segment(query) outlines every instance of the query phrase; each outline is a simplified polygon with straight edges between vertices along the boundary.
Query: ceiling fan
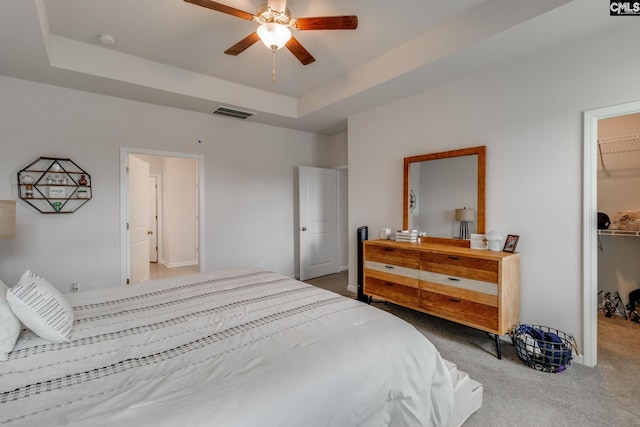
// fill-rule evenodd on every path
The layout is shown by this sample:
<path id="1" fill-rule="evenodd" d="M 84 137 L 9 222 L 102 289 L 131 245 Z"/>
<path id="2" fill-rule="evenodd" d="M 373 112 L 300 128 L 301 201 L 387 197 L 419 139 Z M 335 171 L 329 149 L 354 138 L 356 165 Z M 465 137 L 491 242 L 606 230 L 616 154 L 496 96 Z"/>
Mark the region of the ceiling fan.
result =
<path id="1" fill-rule="evenodd" d="M 357 28 L 358 20 L 356 15 L 298 18 L 292 18 L 290 11 L 286 6 L 287 0 L 270 0 L 259 8 L 255 15 L 211 0 L 184 0 L 184 1 L 243 19 L 259 23 L 258 29 L 228 49 L 224 53 L 230 55 L 238 55 L 261 39 L 264 44 L 274 52 L 284 46 L 304 65 L 312 64 L 315 59 L 299 42 L 296 38 L 291 35 L 291 30 L 352 30 Z"/>

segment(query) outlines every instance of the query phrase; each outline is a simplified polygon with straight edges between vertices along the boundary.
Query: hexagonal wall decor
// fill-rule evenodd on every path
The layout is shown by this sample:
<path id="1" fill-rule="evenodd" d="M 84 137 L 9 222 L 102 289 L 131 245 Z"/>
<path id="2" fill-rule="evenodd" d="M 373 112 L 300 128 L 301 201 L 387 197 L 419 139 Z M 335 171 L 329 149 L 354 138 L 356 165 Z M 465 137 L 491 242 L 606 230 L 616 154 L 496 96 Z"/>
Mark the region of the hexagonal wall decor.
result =
<path id="1" fill-rule="evenodd" d="M 73 213 L 92 198 L 92 187 L 91 176 L 83 169 L 70 159 L 50 157 L 40 157 L 19 171 L 17 175 L 20 198 L 40 212 L 48 214 L 54 213 Z"/>

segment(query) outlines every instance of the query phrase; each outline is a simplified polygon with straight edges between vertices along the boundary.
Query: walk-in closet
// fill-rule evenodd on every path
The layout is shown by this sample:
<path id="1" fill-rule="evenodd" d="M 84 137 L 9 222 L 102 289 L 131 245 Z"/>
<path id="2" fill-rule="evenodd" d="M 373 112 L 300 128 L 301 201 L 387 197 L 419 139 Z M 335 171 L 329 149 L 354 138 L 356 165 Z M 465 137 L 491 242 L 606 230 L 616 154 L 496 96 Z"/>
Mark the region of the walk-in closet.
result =
<path id="1" fill-rule="evenodd" d="M 598 212 L 606 215 L 599 215 L 598 246 L 598 285 L 600 308 L 606 319 L 623 319 L 630 314 L 624 307 L 629 303 L 629 293 L 640 288 L 640 113 L 599 120 L 598 125 L 598 184 L 597 188 Z M 610 220 L 610 225 L 603 224 L 606 217 Z M 606 310 L 607 302 L 613 310 Z M 637 330 L 640 334 L 640 323 Z"/>

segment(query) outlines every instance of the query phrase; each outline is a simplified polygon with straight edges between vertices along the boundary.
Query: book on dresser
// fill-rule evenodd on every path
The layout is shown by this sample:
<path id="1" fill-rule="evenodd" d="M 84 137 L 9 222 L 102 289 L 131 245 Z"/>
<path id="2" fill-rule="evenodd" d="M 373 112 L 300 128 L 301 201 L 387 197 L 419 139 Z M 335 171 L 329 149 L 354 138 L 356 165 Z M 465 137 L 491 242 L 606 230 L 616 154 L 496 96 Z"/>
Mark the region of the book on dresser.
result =
<path id="1" fill-rule="evenodd" d="M 431 243 L 412 243 L 384 240 L 364 241 L 364 294 L 374 298 L 390 302 L 487 332 L 494 335 L 498 357 L 502 357 L 499 337 L 509 332 L 520 319 L 520 254 L 471 249 Z"/>
<path id="2" fill-rule="evenodd" d="M 398 241 L 403 242 L 401 241 L 408 242 L 418 242 L 419 236 L 418 231 L 416 230 L 398 230 L 397 229 L 395 238 L 397 242 Z"/>

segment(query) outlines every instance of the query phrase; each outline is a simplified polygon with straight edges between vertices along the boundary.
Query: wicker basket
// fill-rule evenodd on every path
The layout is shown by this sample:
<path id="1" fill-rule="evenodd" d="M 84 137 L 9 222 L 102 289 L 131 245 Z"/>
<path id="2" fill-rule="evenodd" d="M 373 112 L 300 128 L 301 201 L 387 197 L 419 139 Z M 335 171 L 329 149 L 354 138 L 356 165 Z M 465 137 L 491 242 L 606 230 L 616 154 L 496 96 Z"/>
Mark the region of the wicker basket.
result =
<path id="1" fill-rule="evenodd" d="M 564 371 L 571 363 L 573 356 L 572 350 L 577 348 L 574 337 L 559 330 L 539 325 L 533 325 L 519 324 L 514 326 L 510 334 L 513 343 L 516 348 L 519 358 L 530 367 L 541 371 L 559 373 Z"/>

